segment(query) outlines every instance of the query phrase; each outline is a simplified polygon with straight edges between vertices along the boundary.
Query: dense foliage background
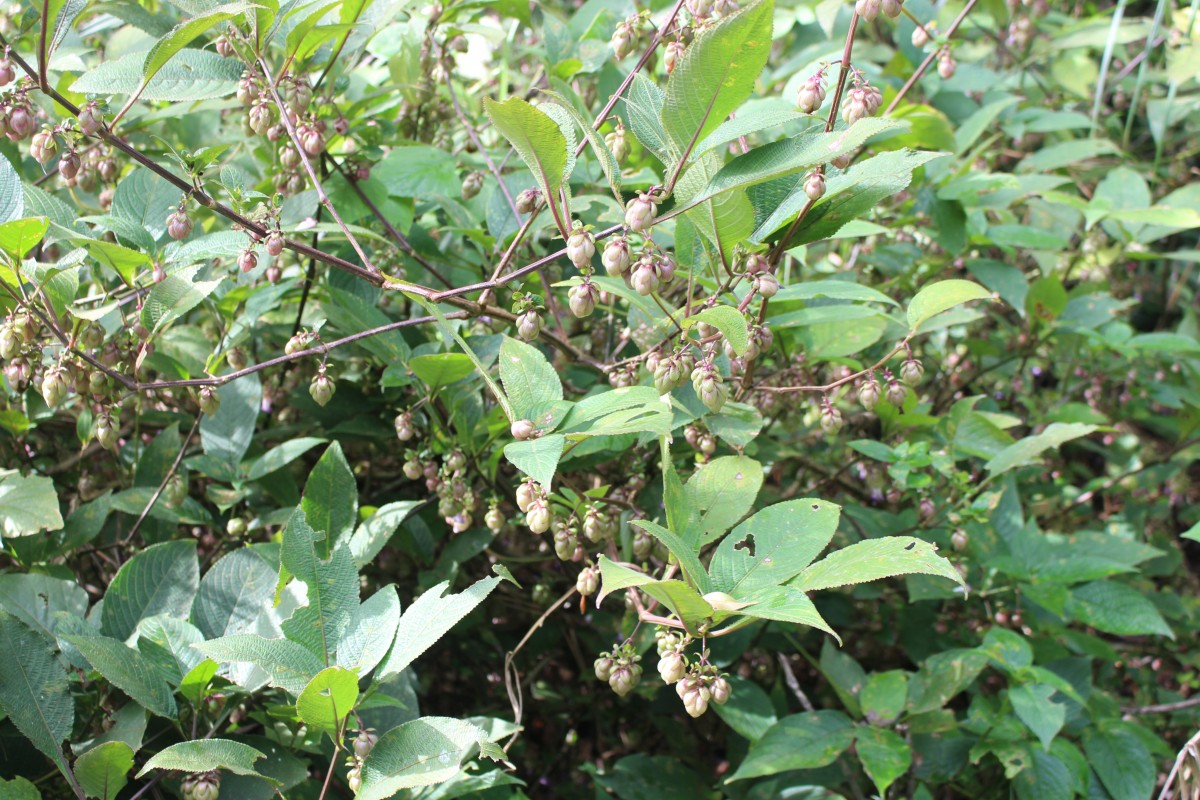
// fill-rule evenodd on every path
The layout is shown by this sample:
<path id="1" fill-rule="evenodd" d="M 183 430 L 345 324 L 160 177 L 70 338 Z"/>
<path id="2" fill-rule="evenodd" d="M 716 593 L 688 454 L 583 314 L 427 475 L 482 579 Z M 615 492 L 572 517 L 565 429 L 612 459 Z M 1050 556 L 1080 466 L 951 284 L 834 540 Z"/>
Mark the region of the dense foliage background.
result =
<path id="1" fill-rule="evenodd" d="M 0 798 L 592 798 L 1144 798 L 1197 796 L 1200 737 L 1197 580 L 1200 328 L 1196 318 L 1200 40 L 1196 2 L 717 0 L 569 2 L 53 0 L 6 6 L 0 19 L 0 455 Z"/>

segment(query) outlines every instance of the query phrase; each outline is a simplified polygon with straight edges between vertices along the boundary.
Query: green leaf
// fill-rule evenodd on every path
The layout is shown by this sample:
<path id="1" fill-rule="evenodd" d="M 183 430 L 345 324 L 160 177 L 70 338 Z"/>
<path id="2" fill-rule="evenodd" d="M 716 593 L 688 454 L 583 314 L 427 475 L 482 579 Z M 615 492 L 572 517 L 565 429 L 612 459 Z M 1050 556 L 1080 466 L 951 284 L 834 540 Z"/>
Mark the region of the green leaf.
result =
<path id="1" fill-rule="evenodd" d="M 726 779 L 726 783 L 772 775 L 795 769 L 814 769 L 833 763 L 854 741 L 855 727 L 844 713 L 836 711 L 814 711 L 785 717 L 771 727 L 751 749 L 745 759 L 732 776 Z"/>
<path id="2" fill-rule="evenodd" d="M 559 203 L 558 192 L 564 180 L 569 159 L 567 142 L 557 122 L 548 115 L 519 97 L 512 97 L 501 104 L 485 97 L 483 103 L 486 112 L 498 131 L 511 143 L 533 174 L 543 194 L 543 198 L 555 208 Z"/>
<path id="3" fill-rule="evenodd" d="M 221 402 L 217 411 L 213 416 L 205 415 L 200 424 L 200 434 L 204 452 L 230 465 L 237 465 L 250 446 L 258 415 L 261 409 L 262 385 L 256 372 L 218 388 L 217 393 Z"/>
<path id="4" fill-rule="evenodd" d="M 296 705 L 297 714 L 304 723 L 312 728 L 329 734 L 336 742 L 345 722 L 357 702 L 359 694 L 356 673 L 341 667 L 330 667 L 319 672 L 299 695 Z"/>
<path id="5" fill-rule="evenodd" d="M 945 154 L 904 149 L 885 152 L 854 164 L 845 172 L 828 178 L 826 195 L 813 206 L 790 241 L 795 246 L 834 237 L 850 222 L 866 215 L 882 202 L 907 188 L 911 182 L 915 169 Z M 810 201 L 803 189 L 804 181 L 801 177 L 796 180 L 787 196 L 781 200 L 776 195 L 775 184 L 761 184 L 750 189 L 750 196 L 759 217 L 763 219 L 754 232 L 752 240 L 762 242 L 772 233 L 795 218 Z"/>
<path id="6" fill-rule="evenodd" d="M 1114 800 L 1141 800 L 1152 796 L 1155 789 L 1155 760 L 1141 739 L 1126 729 L 1099 730 L 1089 728 L 1083 731 L 1083 745 L 1090 765 L 1095 771 L 1108 794 Z"/>
<path id="7" fill-rule="evenodd" d="M 601 590 L 597 597 L 597 605 L 609 594 L 624 588 L 637 587 L 650 596 L 666 605 L 684 624 L 690 633 L 695 633 L 699 624 L 713 617 L 714 610 L 693 587 L 683 581 L 675 580 L 659 581 L 639 571 L 612 561 L 602 554 L 597 561 L 601 574 Z"/>
<path id="8" fill-rule="evenodd" d="M 724 705 L 711 704 L 710 708 L 737 733 L 752 743 L 756 743 L 777 720 L 774 708 L 769 696 L 758 684 L 736 675 L 727 677 L 732 689 L 729 699 Z"/>
<path id="9" fill-rule="evenodd" d="M 271 607 L 278 578 L 278 570 L 253 549 L 245 548 L 228 553 L 216 562 L 201 579 L 190 613 L 191 622 L 209 639 L 250 631 L 263 613 Z"/>
<path id="10" fill-rule="evenodd" d="M 177 691 L 194 706 L 198 706 L 208 694 L 213 679 L 219 670 L 219 665 L 211 659 L 205 658 L 183 676 Z"/>
<path id="11" fill-rule="evenodd" d="M 25 257 L 44 237 L 49 227 L 49 220 L 45 217 L 33 217 L 0 223 L 0 250 L 7 254 L 12 260 L 19 261 Z"/>
<path id="12" fill-rule="evenodd" d="M 1044 749 L 1049 750 L 1051 743 L 1064 724 L 1067 709 L 1064 704 L 1050 702 L 1050 697 L 1057 691 L 1054 687 L 1044 684 L 1027 684 L 1010 688 L 1008 696 L 1016 715 L 1038 738 Z"/>
<path id="13" fill-rule="evenodd" d="M 64 580 L 41 574 L 31 573 L 27 574 L 7 573 L 0 576 L 0 608 L 16 617 L 29 627 L 53 640 L 59 619 L 57 615 L 61 612 L 71 617 L 82 618 L 86 616 L 89 603 L 87 591 L 74 580 Z"/>
<path id="14" fill-rule="evenodd" d="M 862 764 L 864 770 L 875 785 L 881 797 L 885 797 L 888 788 L 908 771 L 912 764 L 912 753 L 907 741 L 894 731 L 860 725 L 856 730 L 855 739 L 855 751 Z"/>
<path id="15" fill-rule="evenodd" d="M 358 605 L 359 578 L 347 546 L 334 548 L 328 560 L 323 560 L 322 555 L 329 550 L 323 538 L 309 526 L 303 508 L 296 508 L 283 532 L 281 554 L 281 566 L 307 587 L 307 605 L 298 609 L 281 625 L 287 638 L 304 646 L 327 666 L 334 663 L 335 648 Z"/>
<path id="16" fill-rule="evenodd" d="M 0 471 L 0 530 L 4 537 L 17 537 L 35 534 L 43 530 L 59 530 L 64 525 L 59 508 L 59 504 L 52 479 L 40 475 L 23 476 L 15 470 Z"/>
<path id="17" fill-rule="evenodd" d="M 651 386 L 630 386 L 605 390 L 586 398 L 571 406 L 562 423 L 562 428 L 571 438 L 587 436 L 615 436 L 623 434 L 649 432 L 662 436 L 668 434 L 673 424 L 673 416 L 669 402 L 665 402 Z"/>
<path id="18" fill-rule="evenodd" d="M 193 309 L 210 296 L 224 280 L 221 276 L 211 280 L 193 280 L 197 273 L 201 271 L 201 266 L 192 266 L 177 271 L 169 275 L 162 281 L 154 285 L 146 299 L 142 309 L 141 319 L 142 325 L 154 335 Z"/>
<path id="19" fill-rule="evenodd" d="M 249 9 L 258 7 L 252 4 L 244 2 L 236 2 L 218 6 L 198 16 L 179 24 L 159 40 L 146 56 L 143 68 L 142 82 L 147 83 L 176 55 L 199 36 L 221 23 L 239 16 Z"/>
<path id="20" fill-rule="evenodd" d="M 926 659 L 917 674 L 909 680 L 908 709 L 910 714 L 915 715 L 939 709 L 960 692 L 970 685 L 988 664 L 988 656 L 982 651 L 971 649 L 957 649 L 940 652 Z"/>
<path id="21" fill-rule="evenodd" d="M 586 139 L 614 193 L 618 193 L 621 185 L 621 166 L 604 140 L 592 125 L 572 103 L 560 94 L 549 90 L 542 90 L 544 94 L 556 100 L 558 105 L 579 127 L 583 132 Z"/>
<path id="22" fill-rule="evenodd" d="M 1068 616 L 1107 633 L 1124 636 L 1159 635 L 1174 639 L 1174 634 L 1154 604 L 1145 595 L 1129 586 L 1114 581 L 1102 580 L 1092 582 L 1072 589 L 1065 610 Z"/>
<path id="23" fill-rule="evenodd" d="M 830 634 L 840 643 L 841 639 L 820 614 L 810 599 L 802 591 L 790 586 L 767 586 L 750 593 L 739 599 L 749 604 L 736 612 L 743 616 L 785 622 L 813 627 Z"/>
<path id="24" fill-rule="evenodd" d="M 669 162 L 667 135 L 663 127 L 661 117 L 665 98 L 662 90 L 655 82 L 639 72 L 635 76 L 623 99 L 630 129 L 637 141 L 654 154 L 664 164 Z"/>
<path id="25" fill-rule="evenodd" d="M 327 449 L 309 475 L 300 507 L 303 511 L 307 522 L 317 532 L 325 535 L 318 548 L 322 558 L 326 558 L 336 544 L 352 534 L 358 518 L 358 490 L 356 480 L 338 442 L 334 441 Z"/>
<path id="26" fill-rule="evenodd" d="M 927 574 L 945 577 L 965 587 L 963 578 L 949 561 L 937 555 L 935 546 L 923 540 L 911 537 L 897 536 L 862 541 L 836 551 L 805 569 L 790 585 L 806 592 L 862 583 L 903 574 Z"/>
<path id="27" fill-rule="evenodd" d="M 198 589 L 199 573 L 195 540 L 178 540 L 150 546 L 135 555 L 122 565 L 107 590 L 100 616 L 100 632 L 121 641 L 126 640 L 135 632 L 140 621 L 151 616 L 166 614 L 183 619 L 187 617 Z"/>
<path id="28" fill-rule="evenodd" d="M 503 452 L 506 458 L 516 467 L 539 483 L 545 490 L 549 491 L 566 442 L 566 436 L 559 434 L 550 434 L 541 437 L 524 441 L 511 442 L 504 447 Z"/>
<path id="29" fill-rule="evenodd" d="M 1080 423 L 1051 423 L 1039 434 L 1021 439 L 1003 449 L 984 466 L 991 475 L 999 475 L 1015 468 L 1039 463 L 1041 455 L 1047 450 L 1058 447 L 1068 441 L 1088 435 L 1097 430 L 1099 426 Z"/>
<path id="30" fill-rule="evenodd" d="M 251 481 L 260 479 L 287 465 L 314 447 L 326 442 L 326 439 L 315 437 L 298 437 L 300 438 L 286 440 L 251 462 L 246 472 L 246 478 Z"/>
<path id="31" fill-rule="evenodd" d="M 263 753 L 248 745 L 227 739 L 214 738 L 180 742 L 164 749 L 150 758 L 136 776 L 140 778 L 156 769 L 181 771 L 194 774 L 216 770 L 223 770 L 239 775 L 263 777 L 253 769 L 255 762 L 266 757 Z"/>
<path id="32" fill-rule="evenodd" d="M 698 35 L 684 51 L 667 81 L 661 121 L 668 139 L 671 158 L 676 162 L 687 155 L 691 149 L 723 123 L 749 96 L 759 75 L 766 64 L 771 45 L 774 4 L 769 0 L 763 0 L 748 6 Z"/>
<path id="33" fill-rule="evenodd" d="M 695 147 L 691 155 L 691 160 L 740 138 L 760 131 L 790 123 L 803 121 L 809 118 L 781 98 L 770 98 L 759 100 L 753 100 L 739 109 L 735 117 L 725 121 Z"/>
<path id="34" fill-rule="evenodd" d="M 408 517 L 422 505 L 422 501 L 413 500 L 389 503 L 377 509 L 369 519 L 360 525 L 348 542 L 349 548 L 356 566 L 360 569 L 374 559 Z"/>
<path id="35" fill-rule="evenodd" d="M 712 258 L 726 264 L 732 263 L 737 245 L 750 237 L 755 225 L 754 209 L 745 191 L 737 187 L 705 200 L 696 199 L 705 193 L 705 188 L 719 171 L 724 163 L 720 155 L 711 152 L 700 158 L 687 169 L 677 183 L 675 189 L 676 208 L 686 210 L 686 217 L 716 250 Z M 694 250 L 698 254 L 703 248 L 699 241 Z"/>
<path id="36" fill-rule="evenodd" d="M 377 672 L 376 680 L 381 682 L 392 676 L 399 674 L 484 600 L 501 581 L 501 577 L 489 577 L 481 579 L 459 594 L 446 594 L 450 582 L 445 581 L 426 591 L 414 601 L 401 617 L 392 649 Z"/>
<path id="37" fill-rule="evenodd" d="M 170 686 L 153 668 L 140 652 L 115 639 L 105 636 L 68 636 L 63 638 L 76 647 L 92 667 L 110 683 L 152 713 L 171 720 L 176 714 L 177 708 Z"/>
<path id="38" fill-rule="evenodd" d="M 1017 800 L 1070 800 L 1077 796 L 1073 788 L 1074 781 L 1070 769 L 1061 760 L 1037 747 L 1025 746 L 1021 751 L 1027 766 L 1012 780 L 1012 790 Z"/>
<path id="39" fill-rule="evenodd" d="M 76 778 L 88 797 L 100 798 L 100 800 L 114 800 L 127 782 L 127 776 L 134 763 L 134 752 L 130 746 L 124 742 L 114 741 L 104 743 L 86 752 L 77 759 L 74 768 Z"/>
<path id="40" fill-rule="evenodd" d="M 807 281 L 782 287 L 775 297 L 775 302 L 824 298 L 835 300 L 841 300 L 884 303 L 892 305 L 899 305 L 896 301 L 876 289 L 846 280 L 834 279 Z"/>
<path id="41" fill-rule="evenodd" d="M 43 796 L 36 786 L 23 777 L 16 777 L 11 780 L 0 779 L 0 795 L 7 800 L 44 800 Z"/>
<path id="42" fill-rule="evenodd" d="M 863 686 L 859 695 L 860 708 L 863 715 L 871 725 L 888 725 L 895 721 L 904 709 L 907 697 L 908 674 L 900 670 L 891 670 L 886 672 L 872 673 Z"/>
<path id="43" fill-rule="evenodd" d="M 861 120 L 853 126 L 828 132 L 819 127 L 795 137 L 774 142 L 754 149 L 733 159 L 713 175 L 699 195 L 688 199 L 688 204 L 695 204 L 734 190 L 744 190 L 756 185 L 796 174 L 826 163 L 837 157 L 854 151 L 871 137 L 880 133 L 904 128 L 907 124 L 891 118 L 871 117 Z"/>
<path id="44" fill-rule="evenodd" d="M 164 678 L 173 686 L 179 686 L 184 676 L 202 662 L 203 658 L 192 646 L 204 642 L 204 635 L 196 627 L 185 621 L 165 615 L 158 615 L 143 620 L 138 627 L 137 649 L 158 674 Z"/>
<path id="45" fill-rule="evenodd" d="M 563 400 L 563 389 L 559 375 L 540 350 L 533 346 L 506 336 L 501 345 L 499 359 L 500 377 L 512 408 L 513 420 L 529 419 L 538 424 L 537 414 L 547 410 L 556 403 Z"/>
<path id="46" fill-rule="evenodd" d="M 409 362 L 409 367 L 415 375 L 433 390 L 463 379 L 474 373 L 475 367 L 468 355 L 460 353 L 440 353 L 413 357 Z"/>
<path id="47" fill-rule="evenodd" d="M 243 69 L 241 62 L 236 59 L 227 59 L 207 50 L 184 49 L 178 52 L 170 62 L 158 71 L 141 92 L 141 100 L 182 102 L 219 98 L 234 93 Z M 118 95 L 133 94 L 142 86 L 142 77 L 149 51 L 137 51 L 126 54 L 114 61 L 109 61 L 82 75 L 71 85 L 70 91 L 81 94 Z"/>
<path id="48" fill-rule="evenodd" d="M 446 342 L 454 341 L 459 345 L 472 361 L 491 392 L 510 420 L 515 421 L 522 418 L 515 415 L 511 404 L 506 394 L 490 375 L 487 367 L 445 317 L 435 304 L 429 302 L 419 295 L 405 294 L 410 299 L 426 308 L 437 320 L 440 329 Z"/>
<path id="49" fill-rule="evenodd" d="M 731 594 L 739 600 L 747 599 L 758 590 L 786 583 L 801 573 L 827 546 L 836 532 L 840 516 L 840 506 L 809 497 L 777 504 L 760 511 L 739 525 L 718 546 L 709 567 L 713 589 Z"/>
<path id="50" fill-rule="evenodd" d="M 915 331 L 925 322 L 940 313 L 969 301 L 991 298 L 991 293 L 984 287 L 973 282 L 959 279 L 953 279 L 937 282 L 924 286 L 911 301 L 906 312 L 909 329 Z"/>
<path id="51" fill-rule="evenodd" d="M 662 542 L 678 561 L 683 572 L 691 584 L 700 591 L 705 593 L 711 590 L 712 585 L 708 575 L 698 557 L 699 548 L 679 535 L 649 520 L 635 520 L 630 523 L 643 530 Z"/>
<path id="52" fill-rule="evenodd" d="M 695 326 L 700 323 L 704 323 L 716 328 L 721 332 L 728 342 L 736 355 L 743 355 L 749 343 L 749 334 L 746 320 L 744 315 L 734 307 L 719 305 L 702 311 L 684 319 L 681 323 L 685 330 Z"/>
<path id="53" fill-rule="evenodd" d="M 698 468 L 684 486 L 683 500 L 695 514 L 695 523 L 683 531 L 682 536 L 686 541 L 697 541 L 701 547 L 716 540 L 750 511 L 763 483 L 763 468 L 759 462 L 746 456 L 721 456 Z"/>
<path id="54" fill-rule="evenodd" d="M 195 646 L 203 655 L 220 663 L 249 663 L 263 670 L 268 676 L 270 685 L 280 688 L 294 695 L 299 695 L 311 680 L 325 665 L 320 659 L 302 645 L 287 639 L 271 639 L 251 634 L 235 634 L 211 640 Z"/>
<path id="55" fill-rule="evenodd" d="M 70 736 L 74 723 L 74 703 L 64 666 L 56 659 L 51 642 L 28 628 L 15 617 L 5 612 L 0 612 L 0 709 L 28 741 L 54 763 L 65 777 L 71 775 L 61 748 L 62 741 Z"/>
<path id="56" fill-rule="evenodd" d="M 5 155 L 0 155 L 0 222 L 6 223 L 23 218 L 25 204 L 20 177 Z"/>
<path id="57" fill-rule="evenodd" d="M 387 800 L 402 790 L 442 783 L 458 774 L 464 763 L 489 744 L 488 735 L 484 730 L 466 721 L 441 717 L 423 717 L 403 724 L 380 737 L 365 760 L 362 770 L 362 784 L 356 800 Z"/>
<path id="58" fill-rule="evenodd" d="M 339 665 L 363 677 L 378 665 L 392 647 L 401 616 L 401 607 L 395 586 L 390 585 L 381 589 L 359 606 L 351 620 L 346 632 L 338 644 L 337 655 Z"/>

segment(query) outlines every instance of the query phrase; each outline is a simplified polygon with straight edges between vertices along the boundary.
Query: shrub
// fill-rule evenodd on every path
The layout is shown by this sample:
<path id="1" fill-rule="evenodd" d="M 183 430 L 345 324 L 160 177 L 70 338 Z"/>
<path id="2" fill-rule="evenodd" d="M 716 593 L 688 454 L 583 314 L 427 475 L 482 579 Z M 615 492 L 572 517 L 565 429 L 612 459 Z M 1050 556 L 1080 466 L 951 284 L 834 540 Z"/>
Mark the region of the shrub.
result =
<path id="1" fill-rule="evenodd" d="M 1195 9 L 1001 2 L 682 0 L 672 5 L 371 2 L 64 3 L 12 7 L 0 21 L 0 357 L 4 358 L 0 486 L 0 796 L 24 798 L 695 798 L 1144 798 L 1188 793 L 1195 769 L 1194 559 L 1198 407 L 1195 249 L 1200 200 L 1188 163 L 1197 122 Z"/>

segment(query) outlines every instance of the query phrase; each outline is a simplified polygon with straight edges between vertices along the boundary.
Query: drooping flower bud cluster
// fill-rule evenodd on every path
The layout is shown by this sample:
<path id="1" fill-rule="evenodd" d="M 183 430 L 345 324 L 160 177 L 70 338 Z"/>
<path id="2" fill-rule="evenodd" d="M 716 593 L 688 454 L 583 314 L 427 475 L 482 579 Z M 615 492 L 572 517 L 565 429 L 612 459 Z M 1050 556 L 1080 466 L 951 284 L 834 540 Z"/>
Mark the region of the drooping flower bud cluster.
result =
<path id="1" fill-rule="evenodd" d="M 220 777 L 219 772 L 213 771 L 189 775 L 184 778 L 181 784 L 181 792 L 183 800 L 218 800 L 219 795 Z"/>
<path id="2" fill-rule="evenodd" d="M 517 292 L 514 296 L 513 311 L 517 316 L 514 323 L 517 335 L 526 342 L 534 341 L 542 331 L 542 320 L 540 312 L 542 308 L 541 298 L 531 293 Z"/>
<path id="3" fill-rule="evenodd" d="M 841 112 L 843 119 L 848 125 L 852 125 L 859 120 L 875 113 L 882 104 L 882 94 L 878 88 L 871 86 L 859 72 L 854 71 L 853 87 L 849 89 L 843 101 Z"/>
<path id="4" fill-rule="evenodd" d="M 797 97 L 797 107 L 802 113 L 811 114 L 816 112 L 821 106 L 826 98 L 825 79 L 824 70 L 822 69 L 812 75 L 802 84 Z"/>
<path id="5" fill-rule="evenodd" d="M 594 662 L 594 671 L 597 679 L 606 682 L 618 696 L 625 697 L 640 683 L 642 668 L 640 664 L 641 656 L 636 653 L 631 643 L 627 642 L 609 652 L 602 653 Z"/>
<path id="6" fill-rule="evenodd" d="M 711 413 L 718 413 L 728 398 L 728 390 L 720 373 L 710 359 L 705 359 L 694 368 L 691 375 L 694 390 L 701 401 Z"/>
<path id="7" fill-rule="evenodd" d="M 903 5 L 903 0 L 856 0 L 855 7 L 855 12 L 867 22 L 873 22 L 881 11 L 889 18 L 896 19 L 902 13 Z"/>

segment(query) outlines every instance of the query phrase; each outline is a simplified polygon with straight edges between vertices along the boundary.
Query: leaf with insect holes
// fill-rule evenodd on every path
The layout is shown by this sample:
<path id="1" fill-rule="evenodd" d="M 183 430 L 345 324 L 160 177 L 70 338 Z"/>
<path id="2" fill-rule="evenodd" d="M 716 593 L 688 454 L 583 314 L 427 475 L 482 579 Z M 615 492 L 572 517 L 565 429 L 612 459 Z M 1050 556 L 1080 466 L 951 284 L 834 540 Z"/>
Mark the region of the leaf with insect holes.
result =
<path id="1" fill-rule="evenodd" d="M 358 679 L 355 673 L 342 667 L 331 667 L 317 673 L 297 698 L 296 707 L 297 715 L 308 727 L 333 735 L 343 728 L 346 719 L 354 708 L 359 696 Z"/>
<path id="2" fill-rule="evenodd" d="M 764 588 L 783 584 L 800 574 L 828 545 L 837 529 L 840 516 L 840 506 L 812 498 L 789 501 L 769 506 L 738 525 L 718 546 L 709 567 L 713 589 L 744 599 Z"/>
<path id="3" fill-rule="evenodd" d="M 865 540 L 835 551 L 825 558 L 807 567 L 789 584 L 805 592 L 863 583 L 897 575 L 924 574 L 944 577 L 954 581 L 965 588 L 965 582 L 955 567 L 946 559 L 937 555 L 935 546 L 923 540 L 904 536 L 896 536 Z"/>

